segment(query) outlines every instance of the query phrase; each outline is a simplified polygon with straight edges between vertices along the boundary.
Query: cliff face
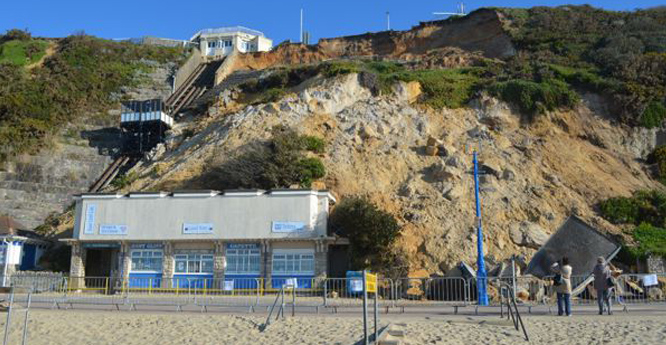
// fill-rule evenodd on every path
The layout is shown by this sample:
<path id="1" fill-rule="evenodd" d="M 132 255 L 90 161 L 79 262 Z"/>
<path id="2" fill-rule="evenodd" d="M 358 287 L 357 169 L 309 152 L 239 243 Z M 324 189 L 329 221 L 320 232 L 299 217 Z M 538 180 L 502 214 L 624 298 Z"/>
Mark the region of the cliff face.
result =
<path id="1" fill-rule="evenodd" d="M 138 189 L 216 188 L 205 176 L 205 167 L 223 163 L 246 145 L 268 138 L 273 125 L 288 125 L 306 134 L 324 137 L 327 143 L 327 153 L 322 156 L 328 172 L 323 182 L 343 199 L 347 195 L 364 194 L 400 219 L 404 232 L 398 244 L 407 251 L 414 272 L 443 273 L 460 261 L 474 262 L 476 254 L 473 179 L 468 173 L 472 168 L 471 156 L 465 152 L 465 145 L 474 145 L 482 138 L 481 161 L 488 174 L 483 177 L 483 209 L 486 249 L 490 260 L 506 258 L 512 254 L 520 254 L 530 257 L 547 236 L 570 214 L 575 214 L 605 231 L 618 234 L 618 229 L 595 215 L 594 206 L 598 201 L 612 196 L 629 195 L 635 190 L 662 187 L 647 175 L 637 159 L 641 153 L 634 130 L 610 124 L 594 95 L 588 95 L 581 105 L 570 111 L 551 112 L 529 127 L 520 126 L 520 116 L 504 104 L 492 98 L 482 97 L 466 109 L 436 111 L 412 104 L 420 90 L 415 84 L 398 84 L 393 96 L 375 96 L 359 84 L 357 75 L 348 75 L 332 80 L 310 80 L 278 102 L 245 107 L 233 113 L 213 117 L 198 124 L 198 133 L 186 140 L 175 130 L 169 149 L 134 169 L 141 178 L 129 188 Z M 434 156 L 427 155 L 425 147 L 430 136 L 440 151 Z"/>
<path id="2" fill-rule="evenodd" d="M 298 44 L 284 44 L 269 52 L 238 55 L 234 69 L 260 69 L 280 65 L 317 62 L 332 59 L 348 57 L 367 57 L 380 56 L 386 58 L 402 58 L 406 56 L 423 54 L 429 51 L 446 47 L 455 47 L 471 52 L 480 51 L 485 57 L 494 58 L 505 58 L 515 54 L 515 50 L 508 35 L 505 33 L 500 15 L 496 11 L 483 9 L 464 17 L 450 20 L 426 22 L 414 27 L 407 31 L 388 31 L 320 40 L 317 45 L 309 46 Z"/>

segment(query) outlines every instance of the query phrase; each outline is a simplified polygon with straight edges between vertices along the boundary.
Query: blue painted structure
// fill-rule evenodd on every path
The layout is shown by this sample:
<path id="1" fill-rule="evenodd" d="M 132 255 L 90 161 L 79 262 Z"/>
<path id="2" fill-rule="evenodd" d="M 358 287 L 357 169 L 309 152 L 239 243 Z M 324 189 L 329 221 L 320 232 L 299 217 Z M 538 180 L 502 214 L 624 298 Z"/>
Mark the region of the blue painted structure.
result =
<path id="1" fill-rule="evenodd" d="M 488 306 L 487 283 L 487 273 L 485 267 L 483 244 L 483 240 L 482 223 L 480 203 L 478 169 L 477 151 L 475 150 L 473 154 L 474 174 L 475 190 L 476 214 L 477 222 L 477 286 L 478 301 L 478 305 L 484 306 Z"/>
<path id="2" fill-rule="evenodd" d="M 224 282 L 233 281 L 233 289 L 256 289 L 259 287 L 259 283 L 260 275 L 257 274 L 253 275 L 225 275 Z"/>
<path id="3" fill-rule="evenodd" d="M 147 273 L 131 272 L 129 276 L 129 288 L 157 288 L 161 287 L 162 277 L 162 273 Z"/>
<path id="4" fill-rule="evenodd" d="M 26 271 L 24 270 L 32 270 L 36 268 L 36 258 L 37 246 L 34 244 L 24 243 L 22 247 L 23 252 L 21 262 L 18 270 Z"/>

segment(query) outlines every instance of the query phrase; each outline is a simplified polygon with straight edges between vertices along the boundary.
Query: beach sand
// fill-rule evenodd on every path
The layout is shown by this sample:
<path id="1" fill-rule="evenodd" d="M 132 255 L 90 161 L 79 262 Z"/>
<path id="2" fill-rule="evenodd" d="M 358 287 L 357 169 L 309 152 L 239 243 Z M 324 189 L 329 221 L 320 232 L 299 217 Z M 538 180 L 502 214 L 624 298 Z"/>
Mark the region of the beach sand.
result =
<path id="1" fill-rule="evenodd" d="M 303 315 L 276 321 L 261 333 L 257 327 L 265 321 L 265 316 L 249 314 L 230 315 L 220 314 L 120 312 L 72 310 L 31 310 L 30 315 L 28 345 L 137 344 L 275 344 L 355 344 L 362 336 L 361 318 L 357 316 Z M 600 316 L 575 316 L 571 318 L 548 316 L 530 316 L 525 318 L 527 328 L 533 344 L 666 344 L 666 315 L 632 315 L 620 314 L 612 317 Z M 450 317 L 446 316 L 422 317 L 403 315 L 391 315 L 383 318 L 381 325 L 389 322 L 404 330 L 406 335 L 404 344 L 527 344 L 520 332 L 515 330 L 511 324 L 496 317 Z M 22 313 L 16 312 L 13 316 L 10 344 L 19 344 L 23 320 Z M 6 314 L 0 314 L 0 326 L 4 328 Z"/>

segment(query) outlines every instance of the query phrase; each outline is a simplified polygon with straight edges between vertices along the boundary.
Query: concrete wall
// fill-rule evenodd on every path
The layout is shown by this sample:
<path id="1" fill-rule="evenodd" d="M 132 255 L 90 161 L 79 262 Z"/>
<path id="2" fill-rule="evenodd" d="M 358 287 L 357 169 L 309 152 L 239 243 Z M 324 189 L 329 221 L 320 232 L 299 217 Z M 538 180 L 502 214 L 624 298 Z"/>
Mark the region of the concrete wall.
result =
<path id="1" fill-rule="evenodd" d="M 178 90 L 192 73 L 199 65 L 202 61 L 202 54 L 199 49 L 193 48 L 193 53 L 183 65 L 179 69 L 176 74 L 174 84 L 174 91 Z"/>
<path id="2" fill-rule="evenodd" d="M 326 235 L 329 194 L 325 192 L 307 191 L 300 191 L 283 194 L 275 192 L 269 194 L 239 195 L 233 193 L 213 196 L 179 197 L 165 196 L 113 197 L 85 196 L 77 200 L 74 233 L 73 238 L 86 241 L 154 241 L 177 240 L 210 240 L 214 239 L 235 240 L 266 239 L 317 238 Z M 272 225 L 274 221 L 283 222 L 304 222 L 306 231 L 290 232 L 272 232 Z M 184 234 L 183 223 L 213 224 L 212 233 L 200 234 Z M 100 235 L 100 225 L 115 225 L 127 227 L 126 234 Z M 89 205 L 95 208 L 93 216 L 86 217 L 86 211 L 90 211 Z M 92 231 L 91 235 L 84 233 L 84 227 Z"/>

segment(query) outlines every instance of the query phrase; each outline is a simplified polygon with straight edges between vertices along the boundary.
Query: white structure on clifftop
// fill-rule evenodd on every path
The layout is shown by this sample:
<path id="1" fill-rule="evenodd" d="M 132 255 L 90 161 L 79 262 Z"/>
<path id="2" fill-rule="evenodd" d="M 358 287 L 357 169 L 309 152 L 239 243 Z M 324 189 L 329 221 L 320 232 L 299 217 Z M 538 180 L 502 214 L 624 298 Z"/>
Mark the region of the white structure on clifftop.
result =
<path id="1" fill-rule="evenodd" d="M 252 52 L 258 52 L 271 50 L 272 44 L 272 40 L 265 37 L 262 32 L 239 26 L 229 27 L 205 29 L 200 31 L 193 35 L 190 41 L 195 42 L 204 56 L 224 56 L 230 54 L 235 47 L 241 53 Z"/>

